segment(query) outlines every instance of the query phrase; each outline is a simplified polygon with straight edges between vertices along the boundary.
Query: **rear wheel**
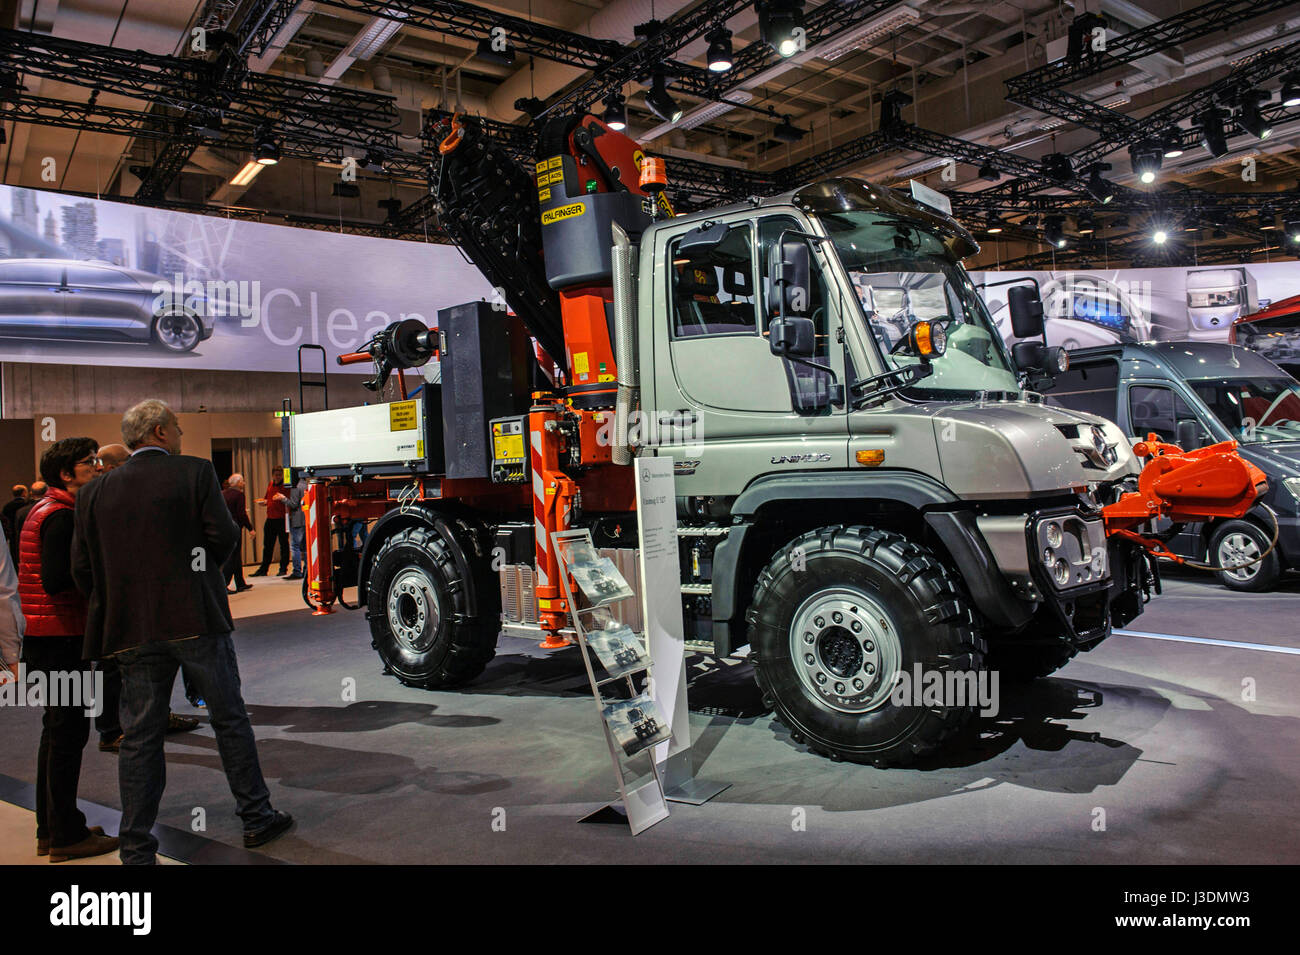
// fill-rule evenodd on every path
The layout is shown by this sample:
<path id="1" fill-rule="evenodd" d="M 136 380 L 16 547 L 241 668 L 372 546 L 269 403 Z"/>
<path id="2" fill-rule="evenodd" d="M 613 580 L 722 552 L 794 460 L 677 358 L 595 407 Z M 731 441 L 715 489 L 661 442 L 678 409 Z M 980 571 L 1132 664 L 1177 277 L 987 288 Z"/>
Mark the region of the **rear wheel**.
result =
<path id="1" fill-rule="evenodd" d="M 1216 529 L 1211 542 L 1210 553 L 1214 565 L 1222 568 L 1217 573 L 1220 582 L 1229 588 L 1240 591 L 1257 592 L 1271 590 L 1281 576 L 1281 561 L 1276 549 L 1261 558 L 1269 548 L 1271 535 L 1254 523 L 1244 520 L 1229 520 Z"/>
<path id="2" fill-rule="evenodd" d="M 793 739 L 828 757 L 883 766 L 905 764 L 937 748 L 970 717 L 976 700 L 944 692 L 940 701 L 921 696 L 916 677 L 942 680 L 944 687 L 973 686 L 983 665 L 984 647 L 956 578 L 929 550 L 897 534 L 864 527 L 825 527 L 799 537 L 777 553 L 759 577 L 748 617 L 754 671 L 766 703 L 789 728 Z M 901 673 L 905 682 L 901 695 L 894 690 Z"/>
<path id="3" fill-rule="evenodd" d="M 368 615 L 373 645 L 388 669 L 404 684 L 426 688 L 449 687 L 477 677 L 494 655 L 500 624 L 499 590 L 487 580 L 486 561 L 474 548 L 474 528 L 461 522 L 438 520 L 434 527 L 417 526 L 398 531 L 376 550 L 368 590 Z"/>

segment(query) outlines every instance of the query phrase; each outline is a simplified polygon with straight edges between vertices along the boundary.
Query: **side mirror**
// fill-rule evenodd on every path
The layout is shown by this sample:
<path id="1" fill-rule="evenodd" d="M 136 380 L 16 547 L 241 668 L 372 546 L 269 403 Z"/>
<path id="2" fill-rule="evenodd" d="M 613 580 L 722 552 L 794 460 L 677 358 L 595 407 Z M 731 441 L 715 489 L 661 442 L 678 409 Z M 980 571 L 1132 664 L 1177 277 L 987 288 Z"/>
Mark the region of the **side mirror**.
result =
<path id="1" fill-rule="evenodd" d="M 725 238 L 729 227 L 723 222 L 716 223 L 707 223 L 685 234 L 678 243 L 677 249 L 678 253 L 701 253 L 710 251 L 720 244 Z"/>
<path id="2" fill-rule="evenodd" d="M 770 248 L 768 260 L 769 291 L 777 300 L 779 316 L 807 316 L 810 311 L 810 293 L 811 271 L 808 245 L 804 240 L 781 240 Z"/>
<path id="3" fill-rule="evenodd" d="M 1047 348 L 1041 341 L 1028 340 L 1012 344 L 1012 356 L 1015 364 L 1019 370 L 1028 372 L 1041 368 L 1045 363 Z"/>
<path id="4" fill-rule="evenodd" d="M 811 358 L 815 353 L 815 327 L 811 318 L 793 316 L 773 320 L 769 326 L 769 340 L 772 353 L 785 357 L 802 358 Z"/>
<path id="5" fill-rule="evenodd" d="M 1041 337 L 1044 329 L 1043 306 L 1036 290 L 1029 286 L 1021 285 L 1008 288 L 1008 303 L 1013 333 L 1017 338 L 1034 338 Z"/>
<path id="6" fill-rule="evenodd" d="M 1202 446 L 1203 440 L 1203 432 L 1199 423 L 1191 419 L 1184 419 L 1177 422 L 1176 431 L 1177 445 L 1185 451 L 1195 450 Z"/>

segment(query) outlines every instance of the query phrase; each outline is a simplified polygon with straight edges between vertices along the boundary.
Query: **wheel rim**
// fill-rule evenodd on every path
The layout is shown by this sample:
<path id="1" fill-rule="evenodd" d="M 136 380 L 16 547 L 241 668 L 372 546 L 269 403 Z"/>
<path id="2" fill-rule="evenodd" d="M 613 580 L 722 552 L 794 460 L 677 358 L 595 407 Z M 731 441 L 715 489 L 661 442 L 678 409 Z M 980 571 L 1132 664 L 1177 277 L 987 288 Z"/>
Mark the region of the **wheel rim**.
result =
<path id="1" fill-rule="evenodd" d="M 198 342 L 198 330 L 197 325 L 192 318 L 182 315 L 167 315 L 159 318 L 157 327 L 159 339 L 166 347 L 177 350 L 186 350 Z"/>
<path id="2" fill-rule="evenodd" d="M 1220 542 L 1218 550 L 1218 561 L 1223 573 L 1235 580 L 1247 581 L 1259 574 L 1260 566 L 1258 560 L 1262 552 L 1257 542 L 1248 535 L 1240 532 L 1226 535 Z M 1239 566 L 1249 562 L 1255 562 L 1245 566 Z"/>
<path id="3" fill-rule="evenodd" d="M 404 649 L 417 654 L 426 652 L 432 644 L 438 629 L 440 611 L 436 589 L 427 573 L 419 569 L 411 568 L 402 571 L 394 578 L 389 587 L 386 614 L 389 627 L 397 641 Z"/>
<path id="4" fill-rule="evenodd" d="M 858 590 L 845 588 L 818 592 L 806 600 L 795 613 L 790 630 L 790 656 L 803 686 L 832 708 L 845 713 L 863 713 L 879 708 L 890 698 L 902 661 L 902 651 L 894 621 L 876 602 Z"/>

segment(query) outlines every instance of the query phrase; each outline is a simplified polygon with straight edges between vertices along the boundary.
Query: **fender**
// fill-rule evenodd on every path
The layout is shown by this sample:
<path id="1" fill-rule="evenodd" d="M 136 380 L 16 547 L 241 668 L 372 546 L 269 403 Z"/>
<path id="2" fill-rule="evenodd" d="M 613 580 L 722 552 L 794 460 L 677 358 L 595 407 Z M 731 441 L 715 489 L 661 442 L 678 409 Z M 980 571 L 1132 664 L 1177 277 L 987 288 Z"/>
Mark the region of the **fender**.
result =
<path id="1" fill-rule="evenodd" d="M 712 602 L 715 651 L 724 656 L 734 649 L 744 625 L 738 618 L 746 599 L 741 593 L 740 570 L 748 530 L 774 505 L 820 501 L 865 500 L 895 502 L 917 510 L 947 550 L 980 612 L 995 627 L 1014 629 L 1024 625 L 1032 617 L 1033 607 L 1016 597 L 1000 571 L 970 512 L 956 508 L 961 502 L 948 488 L 924 473 L 901 471 L 828 471 L 763 476 L 752 482 L 733 504 L 732 516 L 741 519 L 714 551 Z"/>
<path id="2" fill-rule="evenodd" d="M 395 508 L 389 511 L 379 518 L 369 532 L 360 557 L 358 572 L 358 583 L 357 604 L 364 607 L 367 602 L 369 577 L 375 553 L 387 538 L 399 531 L 415 526 L 423 526 L 436 530 L 440 515 L 428 508 L 418 506 L 405 509 Z"/>

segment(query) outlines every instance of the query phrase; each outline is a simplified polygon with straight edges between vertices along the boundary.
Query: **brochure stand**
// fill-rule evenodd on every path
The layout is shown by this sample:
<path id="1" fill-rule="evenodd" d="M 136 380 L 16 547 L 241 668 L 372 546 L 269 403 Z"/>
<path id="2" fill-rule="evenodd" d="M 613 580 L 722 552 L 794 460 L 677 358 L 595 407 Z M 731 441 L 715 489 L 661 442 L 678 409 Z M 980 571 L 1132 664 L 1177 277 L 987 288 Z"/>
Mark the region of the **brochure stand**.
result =
<path id="1" fill-rule="evenodd" d="M 611 560 L 597 555 L 588 529 L 552 533 L 552 538 L 560 570 L 560 579 L 607 744 L 627 823 L 635 836 L 669 815 L 662 778 L 654 754 L 654 745 L 669 738 L 668 724 L 656 703 L 646 692 L 638 691 L 633 678 L 643 673 L 649 683 L 652 663 L 639 638 L 627 627 L 618 625 L 605 608 L 634 594 Z M 601 689 L 623 681 L 631 699 L 606 702 Z M 600 821 L 622 815 L 612 803 L 578 821 Z M 629 781 L 627 777 L 631 762 L 644 755 L 650 769 Z M 571 575 L 586 606 L 580 606 L 570 582 Z M 607 675 L 598 679 L 595 664 L 599 663 Z"/>

